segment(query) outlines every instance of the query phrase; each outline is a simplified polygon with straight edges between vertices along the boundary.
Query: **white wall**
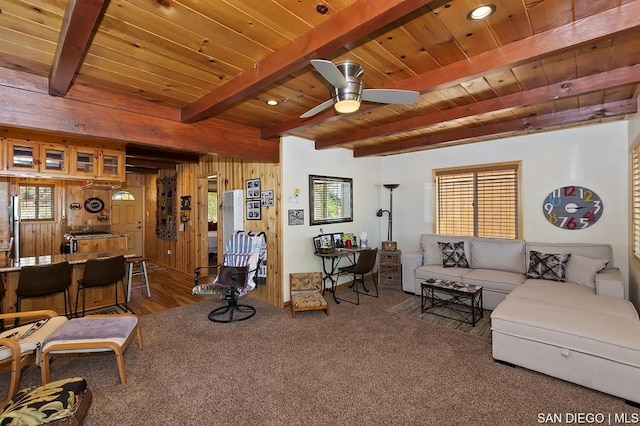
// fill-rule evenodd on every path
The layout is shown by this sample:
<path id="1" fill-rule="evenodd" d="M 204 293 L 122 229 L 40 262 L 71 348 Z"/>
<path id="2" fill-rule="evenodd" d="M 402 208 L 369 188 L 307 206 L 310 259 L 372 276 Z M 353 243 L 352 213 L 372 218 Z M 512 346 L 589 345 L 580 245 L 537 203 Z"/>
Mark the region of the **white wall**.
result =
<path id="1" fill-rule="evenodd" d="M 635 304 L 636 308 L 640 309 L 640 267 L 634 259 L 633 253 L 632 228 L 632 214 L 631 203 L 629 203 L 628 218 L 629 218 L 628 222 L 630 227 L 629 236 L 629 299 Z M 631 167 L 631 153 L 633 149 L 640 141 L 640 113 L 637 113 L 632 116 L 628 122 L 629 159 L 628 163 Z M 629 174 L 628 181 L 631 181 L 632 170 L 629 167 Z M 632 200 L 631 188 L 629 188 L 628 199 Z M 638 101 L 640 104 L 640 99 Z"/>
<path id="2" fill-rule="evenodd" d="M 614 252 L 614 264 L 620 268 L 628 284 L 629 247 L 628 200 L 628 144 L 627 123 L 623 121 L 556 131 L 386 157 L 382 159 L 381 181 L 401 184 L 393 193 L 394 212 L 393 235 L 400 249 L 407 252 L 418 251 L 418 234 L 433 232 L 433 220 L 434 204 L 431 178 L 433 169 L 459 166 L 511 161 L 522 161 L 522 180 L 523 238 L 530 241 L 553 242 L 599 242 L 612 244 Z M 603 200 L 604 210 L 601 218 L 595 225 L 583 230 L 564 230 L 551 225 L 545 219 L 542 212 L 542 203 L 546 195 L 553 190 L 566 185 L 579 185 L 595 191 Z"/>
<path id="3" fill-rule="evenodd" d="M 316 151 L 312 141 L 294 137 L 284 137 L 281 142 L 282 146 L 282 210 L 284 263 L 283 268 L 284 300 L 289 301 L 289 274 L 295 272 L 322 271 L 321 259 L 313 254 L 312 238 L 320 234 L 320 228 L 325 233 L 344 232 L 358 235 L 362 232 L 367 232 L 370 246 L 375 247 L 380 245 L 378 230 L 379 219 L 375 214 L 379 206 L 378 197 L 380 190 L 379 172 L 381 159 L 377 158 L 354 159 L 351 150 L 335 149 Z M 309 226 L 309 174 L 353 178 L 353 222 L 318 226 Z M 304 209 L 304 225 L 289 226 L 287 214 L 289 209 Z M 301 191 L 297 199 L 294 194 L 297 187 Z"/>

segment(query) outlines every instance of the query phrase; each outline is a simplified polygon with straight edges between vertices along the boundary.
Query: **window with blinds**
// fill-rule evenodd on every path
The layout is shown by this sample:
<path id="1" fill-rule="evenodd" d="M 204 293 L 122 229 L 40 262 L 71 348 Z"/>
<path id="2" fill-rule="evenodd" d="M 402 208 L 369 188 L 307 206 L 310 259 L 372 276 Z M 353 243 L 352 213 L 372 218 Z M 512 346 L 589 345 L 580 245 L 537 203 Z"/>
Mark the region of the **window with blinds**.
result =
<path id="1" fill-rule="evenodd" d="M 314 225 L 328 223 L 349 222 L 353 220 L 352 211 L 352 180 L 348 178 L 327 177 L 310 175 L 310 210 L 311 214 L 310 223 Z"/>
<path id="2" fill-rule="evenodd" d="M 461 169 L 435 170 L 437 231 L 441 234 L 454 235 L 464 235 L 485 237 L 518 238 L 519 232 L 519 186 L 518 182 L 519 170 L 519 163 L 505 163 Z"/>
<path id="3" fill-rule="evenodd" d="M 640 145 L 638 145 L 633 149 L 632 160 L 632 224 L 633 246 L 633 252 L 636 259 L 640 260 Z"/>
<path id="4" fill-rule="evenodd" d="M 31 220 L 54 220 L 54 205 L 55 195 L 54 186 L 41 185 L 39 186 L 20 186 L 19 190 L 20 206 L 20 220 L 26 221 Z"/>

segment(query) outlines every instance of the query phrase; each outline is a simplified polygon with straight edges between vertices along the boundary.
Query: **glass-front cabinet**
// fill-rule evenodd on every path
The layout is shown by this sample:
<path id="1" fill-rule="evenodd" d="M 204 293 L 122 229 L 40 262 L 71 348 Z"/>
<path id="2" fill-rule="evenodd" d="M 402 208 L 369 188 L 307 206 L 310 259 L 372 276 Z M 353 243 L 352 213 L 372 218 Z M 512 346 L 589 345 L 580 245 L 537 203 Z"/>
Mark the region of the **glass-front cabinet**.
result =
<path id="1" fill-rule="evenodd" d="M 99 150 L 91 148 L 75 147 L 73 148 L 72 165 L 72 173 L 77 176 L 81 176 L 89 178 L 96 178 L 98 175 L 98 164 Z"/>
<path id="2" fill-rule="evenodd" d="M 14 171 L 33 172 L 51 174 L 69 174 L 69 161 L 68 148 L 63 145 L 13 140 L 7 139 L 7 169 Z"/>
<path id="3" fill-rule="evenodd" d="M 125 156 L 123 151 L 102 150 L 100 151 L 99 164 L 99 177 L 105 179 L 111 179 L 121 181 L 123 181 L 125 177 Z"/>

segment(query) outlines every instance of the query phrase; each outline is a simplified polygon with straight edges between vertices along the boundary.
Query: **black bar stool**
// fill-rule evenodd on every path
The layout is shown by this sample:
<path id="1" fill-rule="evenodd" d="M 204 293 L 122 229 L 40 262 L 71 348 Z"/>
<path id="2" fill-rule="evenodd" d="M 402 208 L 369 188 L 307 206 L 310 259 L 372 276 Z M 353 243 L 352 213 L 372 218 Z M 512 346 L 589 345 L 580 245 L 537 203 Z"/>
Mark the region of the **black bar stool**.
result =
<path id="1" fill-rule="evenodd" d="M 70 317 L 71 302 L 69 289 L 72 281 L 72 267 L 67 261 L 49 265 L 27 266 L 22 267 L 20 271 L 16 291 L 17 300 L 16 305 L 16 312 L 20 312 L 21 305 L 21 301 L 26 298 L 33 298 L 50 296 L 59 293 L 64 293 L 64 298 L 65 316 Z M 16 327 L 20 319 L 16 319 Z"/>
<path id="2" fill-rule="evenodd" d="M 82 278 L 78 282 L 75 307 L 75 313 L 78 314 L 78 305 L 80 292 L 82 289 L 82 316 L 85 316 L 86 294 L 86 288 L 104 287 L 115 284 L 115 302 L 113 306 L 118 306 L 126 312 L 130 311 L 127 306 L 125 280 L 126 269 L 124 256 L 115 256 L 117 257 L 94 259 L 89 259 L 86 261 Z M 125 296 L 124 307 L 118 303 L 118 287 L 120 283 L 123 287 L 123 291 Z"/>

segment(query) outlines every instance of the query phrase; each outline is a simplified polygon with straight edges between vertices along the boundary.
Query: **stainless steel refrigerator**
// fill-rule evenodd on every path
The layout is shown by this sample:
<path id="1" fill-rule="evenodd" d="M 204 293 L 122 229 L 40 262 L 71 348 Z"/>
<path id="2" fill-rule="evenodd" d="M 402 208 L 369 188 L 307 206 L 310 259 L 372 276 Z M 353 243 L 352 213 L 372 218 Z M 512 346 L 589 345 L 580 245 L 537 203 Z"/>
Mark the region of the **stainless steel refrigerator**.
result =
<path id="1" fill-rule="evenodd" d="M 20 259 L 20 207 L 19 196 L 15 195 L 16 196 L 11 196 L 9 208 L 9 220 L 10 232 L 12 244 L 10 255 L 10 257 L 16 261 Z"/>

